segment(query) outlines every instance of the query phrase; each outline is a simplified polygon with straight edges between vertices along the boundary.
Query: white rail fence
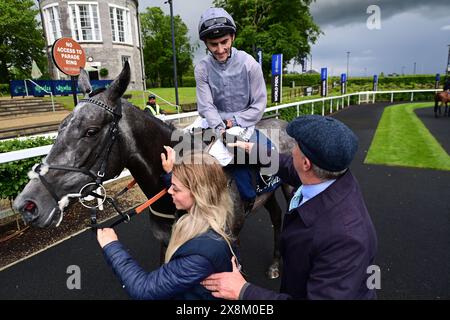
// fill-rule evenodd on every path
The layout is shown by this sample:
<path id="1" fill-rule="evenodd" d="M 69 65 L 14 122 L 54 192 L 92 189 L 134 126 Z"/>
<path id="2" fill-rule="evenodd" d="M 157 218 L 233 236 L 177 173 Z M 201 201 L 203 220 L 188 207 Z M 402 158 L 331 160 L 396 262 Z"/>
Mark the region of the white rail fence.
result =
<path id="1" fill-rule="evenodd" d="M 52 108 L 54 113 L 55 111 L 55 107 L 53 93 L 48 91 L 44 88 L 32 80 L 30 79 L 25 79 L 24 81 L 24 85 L 26 92 L 26 96 L 29 96 L 26 81 L 28 81 L 30 82 L 43 91 L 50 95 L 52 103 Z"/>
<path id="2" fill-rule="evenodd" d="M 315 106 L 321 106 L 321 114 L 325 116 L 325 102 L 330 101 L 329 108 L 330 113 L 350 105 L 350 99 L 353 95 L 358 97 L 358 104 L 365 102 L 370 102 L 375 103 L 377 95 L 382 95 L 390 94 L 390 101 L 393 102 L 395 94 L 404 93 L 410 93 L 410 101 L 413 101 L 415 93 L 421 93 L 442 91 L 439 89 L 427 89 L 425 90 L 403 90 L 381 91 L 369 91 L 353 93 L 337 96 L 305 100 L 266 108 L 265 112 L 272 112 L 288 108 L 296 108 L 297 116 L 299 116 L 301 107 L 307 107 L 310 105 L 311 114 L 315 114 Z M 40 156 L 47 155 L 52 146 L 52 145 L 31 148 L 3 153 L 0 154 L 0 164 Z M 174 120 L 198 116 L 198 111 L 190 112 L 172 115 L 167 115 L 163 118 L 166 120 Z M 56 136 L 56 133 L 51 133 L 46 136 Z"/>

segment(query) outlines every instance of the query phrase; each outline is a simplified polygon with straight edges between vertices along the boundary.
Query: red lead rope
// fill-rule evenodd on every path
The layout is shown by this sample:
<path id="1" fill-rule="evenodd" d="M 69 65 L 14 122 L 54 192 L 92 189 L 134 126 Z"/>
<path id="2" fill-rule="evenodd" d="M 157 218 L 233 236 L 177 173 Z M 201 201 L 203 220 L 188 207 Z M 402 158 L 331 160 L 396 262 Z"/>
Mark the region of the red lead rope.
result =
<path id="1" fill-rule="evenodd" d="M 137 207 L 133 210 L 130 210 L 124 214 L 120 214 L 123 216 L 121 218 L 110 225 L 109 227 L 112 228 L 121 223 L 127 221 L 129 221 L 132 216 L 139 214 L 158 200 L 162 197 L 167 193 L 167 189 L 163 189 L 157 194 L 142 204 Z M 133 187 L 136 183 L 137 182 L 133 179 L 118 195 L 120 195 L 124 193 Z M 95 220 L 95 222 L 90 225 L 94 228 L 98 227 Z"/>
<path id="2" fill-rule="evenodd" d="M 144 210 L 150 206 L 155 202 L 158 200 L 167 193 L 167 189 L 164 189 L 150 199 L 145 202 L 137 207 L 136 208 L 135 210 L 136 214 L 139 214 Z"/>

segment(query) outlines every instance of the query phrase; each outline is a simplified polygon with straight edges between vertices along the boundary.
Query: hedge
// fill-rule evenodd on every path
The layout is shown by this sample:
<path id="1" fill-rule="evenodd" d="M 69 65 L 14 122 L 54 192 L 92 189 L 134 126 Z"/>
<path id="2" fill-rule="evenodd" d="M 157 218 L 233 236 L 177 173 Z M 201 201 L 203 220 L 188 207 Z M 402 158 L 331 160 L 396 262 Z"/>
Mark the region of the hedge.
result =
<path id="1" fill-rule="evenodd" d="M 36 157 L 0 164 L 0 198 L 13 200 L 18 195 L 25 186 L 29 180 L 27 174 L 35 163 L 39 162 L 45 157 L 41 156 Z M 32 138 L 25 140 L 14 139 L 0 142 L 0 151 L 1 153 L 30 148 L 53 144 L 54 142 L 54 138 L 37 137 L 38 138 Z"/>
<path id="2" fill-rule="evenodd" d="M 0 84 L 0 93 L 3 95 L 8 95 L 10 94 L 9 85 L 10 84 Z"/>
<path id="3" fill-rule="evenodd" d="M 395 77 L 379 76 L 378 81 L 378 86 L 395 87 L 402 87 L 409 88 L 419 86 L 434 87 L 435 83 L 435 75 L 409 75 L 407 76 L 399 76 Z M 295 86 L 309 86 L 320 85 L 320 74 L 285 74 L 283 77 L 283 85 L 291 87 L 293 82 L 295 82 Z M 352 85 L 357 86 L 367 86 L 371 90 L 373 81 L 373 77 L 352 77 L 348 79 L 348 88 Z M 331 77 L 328 79 L 329 85 L 334 81 L 340 83 L 340 77 Z M 442 88 L 444 83 L 445 77 L 441 75 L 441 79 L 440 83 Z"/>

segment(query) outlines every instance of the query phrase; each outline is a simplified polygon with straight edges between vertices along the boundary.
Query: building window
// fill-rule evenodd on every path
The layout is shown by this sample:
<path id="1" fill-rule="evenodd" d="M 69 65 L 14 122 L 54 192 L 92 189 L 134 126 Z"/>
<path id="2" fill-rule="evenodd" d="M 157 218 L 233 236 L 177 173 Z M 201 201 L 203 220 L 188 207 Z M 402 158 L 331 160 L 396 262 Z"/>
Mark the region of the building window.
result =
<path id="1" fill-rule="evenodd" d="M 99 20 L 98 3 L 93 3 L 87 2 L 79 3 L 69 2 L 69 8 L 70 20 L 72 32 L 72 38 L 80 42 L 86 41 L 93 42 L 98 42 L 102 41 L 101 34 L 100 24 Z"/>
<path id="2" fill-rule="evenodd" d="M 51 45 L 58 39 L 62 37 L 61 33 L 60 20 L 59 9 L 58 5 L 54 5 L 52 6 L 47 7 L 42 11 L 44 12 L 44 16 L 46 28 L 47 40 L 49 45 Z"/>
<path id="3" fill-rule="evenodd" d="M 109 10 L 110 8 L 110 17 L 112 37 L 112 41 L 114 42 L 132 44 L 131 25 L 130 10 L 128 9 L 110 5 Z"/>

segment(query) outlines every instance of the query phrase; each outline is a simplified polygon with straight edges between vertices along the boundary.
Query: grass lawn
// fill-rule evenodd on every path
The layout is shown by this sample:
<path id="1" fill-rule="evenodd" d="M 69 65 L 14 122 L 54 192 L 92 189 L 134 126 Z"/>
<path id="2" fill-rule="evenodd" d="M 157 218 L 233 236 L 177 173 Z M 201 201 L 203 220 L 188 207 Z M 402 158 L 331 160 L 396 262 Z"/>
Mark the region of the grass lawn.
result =
<path id="1" fill-rule="evenodd" d="M 130 94 L 133 96 L 129 100 L 131 103 L 143 109 L 147 100 L 150 91 L 152 92 L 173 104 L 175 104 L 175 92 L 174 88 L 150 88 L 147 92 L 142 95 L 142 91 L 128 91 L 124 94 Z M 180 104 L 187 104 L 196 102 L 196 96 L 195 87 L 183 87 L 178 89 L 179 101 Z M 64 105 L 66 109 L 73 110 L 74 106 L 73 99 L 73 95 L 67 96 L 54 96 L 55 101 Z M 176 108 L 157 98 L 157 102 L 163 110 L 169 111 L 176 112 Z M 82 99 L 84 95 L 78 94 L 78 100 Z M 50 101 L 50 97 L 46 97 L 43 99 Z"/>
<path id="2" fill-rule="evenodd" d="M 399 166 L 427 168 L 445 170 L 450 170 L 450 157 L 438 142 L 427 129 L 413 111 L 418 108 L 431 107 L 430 103 L 412 103 L 397 105 L 385 108 L 366 158 L 364 162 L 368 164 L 381 164 Z"/>
<path id="3" fill-rule="evenodd" d="M 142 91 L 129 91 L 125 93 L 132 94 L 132 98 L 130 100 L 133 104 L 141 108 L 143 108 L 150 92 L 151 92 L 173 104 L 176 102 L 175 95 L 175 88 L 148 88 L 145 94 L 145 101 L 143 101 L 142 96 Z M 188 104 L 196 102 L 196 94 L 195 87 L 178 87 L 179 104 Z M 157 97 L 156 101 L 164 110 L 167 103 Z"/>
<path id="4" fill-rule="evenodd" d="M 128 91 L 124 94 L 130 94 L 133 96 L 129 100 L 131 103 L 143 109 L 148 96 L 151 92 L 173 104 L 175 104 L 175 88 L 149 88 L 143 97 L 142 91 Z M 196 92 L 195 87 L 178 87 L 179 103 L 182 104 L 196 103 Z M 58 102 L 62 104 L 69 110 L 73 110 L 73 95 L 68 96 L 55 96 L 55 102 Z M 168 104 L 161 99 L 157 98 L 157 103 L 165 110 L 176 111 L 176 108 Z M 316 96 L 311 96 L 309 97 L 298 97 L 290 101 L 284 99 L 283 103 L 308 99 L 316 98 Z M 269 106 L 272 105 L 270 102 L 271 92 L 269 86 L 267 90 Z M 77 99 L 82 99 L 83 95 L 79 94 Z M 50 100 L 50 97 L 45 97 L 46 100 Z"/>

